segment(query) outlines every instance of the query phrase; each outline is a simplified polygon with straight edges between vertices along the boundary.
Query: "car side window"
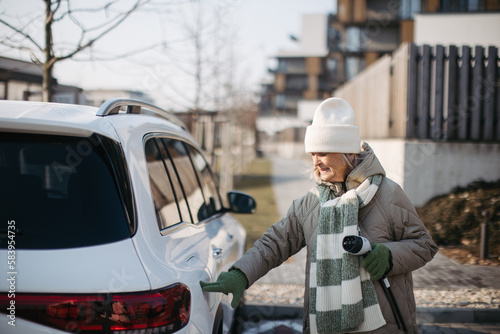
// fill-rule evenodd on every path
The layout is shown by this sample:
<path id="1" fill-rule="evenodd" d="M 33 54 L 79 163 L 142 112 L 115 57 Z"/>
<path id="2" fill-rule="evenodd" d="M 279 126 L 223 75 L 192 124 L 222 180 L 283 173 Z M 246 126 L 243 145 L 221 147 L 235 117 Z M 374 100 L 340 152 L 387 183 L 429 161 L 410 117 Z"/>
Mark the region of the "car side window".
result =
<path id="1" fill-rule="evenodd" d="M 185 199 L 186 199 L 191 212 L 192 223 L 198 223 L 199 221 L 207 218 L 204 196 L 197 176 L 193 167 L 187 147 L 187 145 L 180 141 L 168 138 L 162 138 L 161 141 L 164 148 L 168 156 L 168 158 L 172 160 L 178 180 L 178 184 L 181 189 Z"/>
<path id="2" fill-rule="evenodd" d="M 202 154 L 190 145 L 181 141 L 169 138 L 151 138 L 146 141 L 145 150 L 152 195 L 159 227 L 162 230 L 183 221 L 197 223 L 208 218 L 222 209 L 221 201 L 215 181 L 207 163 Z"/>
<path id="3" fill-rule="evenodd" d="M 146 141 L 145 148 L 145 152 L 148 171 L 152 195 L 157 218 L 160 230 L 176 224 L 190 217 L 188 213 L 185 219 L 181 211 L 187 212 L 188 208 L 181 210 L 177 203 L 177 191 L 180 191 L 171 186 L 177 181 L 174 173 L 172 173 L 172 168 L 168 168 L 169 163 L 171 167 L 170 161 L 167 162 L 162 156 L 156 139 L 152 138 Z"/>
<path id="4" fill-rule="evenodd" d="M 188 150 L 190 154 L 192 164 L 197 176 L 199 182 L 200 182 L 205 201 L 206 213 L 207 217 L 208 217 L 221 210 L 222 206 L 217 186 L 212 173 L 210 169 L 208 164 L 202 154 L 193 147 L 186 144 Z"/>

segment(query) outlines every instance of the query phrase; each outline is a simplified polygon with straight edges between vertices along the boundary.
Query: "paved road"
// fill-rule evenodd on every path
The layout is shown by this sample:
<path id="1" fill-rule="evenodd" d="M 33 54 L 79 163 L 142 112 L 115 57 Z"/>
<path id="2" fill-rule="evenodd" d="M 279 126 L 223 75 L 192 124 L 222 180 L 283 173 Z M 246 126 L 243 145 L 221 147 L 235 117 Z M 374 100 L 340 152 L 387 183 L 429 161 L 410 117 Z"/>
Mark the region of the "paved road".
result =
<path id="1" fill-rule="evenodd" d="M 459 265 L 442 255 L 438 253 L 433 260 L 423 267 L 413 273 L 415 288 L 440 289 L 466 289 L 489 288 L 500 289 L 500 267 L 466 266 Z M 494 310 L 494 319 L 498 314 L 498 324 L 492 323 L 477 323 L 481 317 L 471 310 L 454 309 L 420 310 L 419 316 L 420 332 L 429 334 L 444 333 L 456 334 L 491 333 L 500 333 L 500 310 Z M 305 161 L 294 160 L 272 156 L 273 170 L 272 182 L 280 215 L 285 215 L 292 201 L 305 193 L 315 185 L 309 178 L 311 166 Z M 302 316 L 299 309 L 285 306 L 280 308 L 260 305 L 248 305 L 245 310 L 247 316 L 261 321 L 247 321 L 243 334 L 282 333 L 301 333 Z M 265 276 L 254 284 L 292 284 L 303 285 L 305 277 L 305 249 L 278 267 L 272 270 Z M 492 318 L 490 313 L 486 313 L 488 322 Z M 430 323 L 439 320 L 438 324 Z"/>

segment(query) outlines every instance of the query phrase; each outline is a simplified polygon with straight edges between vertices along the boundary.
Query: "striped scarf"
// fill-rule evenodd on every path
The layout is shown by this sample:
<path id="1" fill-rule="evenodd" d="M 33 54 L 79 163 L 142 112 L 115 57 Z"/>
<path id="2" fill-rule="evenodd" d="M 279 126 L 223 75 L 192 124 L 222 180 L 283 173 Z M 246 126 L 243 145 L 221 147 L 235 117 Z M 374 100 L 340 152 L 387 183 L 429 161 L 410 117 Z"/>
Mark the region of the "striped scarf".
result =
<path id="1" fill-rule="evenodd" d="M 375 330 L 385 324 L 380 308 L 374 286 L 367 271 L 360 266 L 361 257 L 343 251 L 342 242 L 343 238 L 348 235 L 359 235 L 358 222 L 358 210 L 370 202 L 374 196 L 382 179 L 382 175 L 376 175 L 366 179 L 358 188 L 350 190 L 340 197 L 331 199 L 330 187 L 318 186 L 320 194 L 319 198 L 321 205 L 316 242 L 313 249 L 310 272 L 310 293 L 309 305 L 311 333 L 337 333 L 367 331 Z"/>

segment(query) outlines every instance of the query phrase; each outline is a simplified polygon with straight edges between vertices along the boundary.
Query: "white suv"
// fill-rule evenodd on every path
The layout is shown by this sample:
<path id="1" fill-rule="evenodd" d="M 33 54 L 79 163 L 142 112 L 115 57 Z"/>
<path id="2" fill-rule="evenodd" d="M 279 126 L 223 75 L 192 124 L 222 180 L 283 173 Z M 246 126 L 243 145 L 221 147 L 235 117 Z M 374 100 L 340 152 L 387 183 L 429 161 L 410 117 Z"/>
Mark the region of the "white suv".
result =
<path id="1" fill-rule="evenodd" d="M 155 106 L 139 101 L 118 99 L 108 101 L 99 108 L 61 104 L 4 101 L 0 102 L 0 265 L 3 274 L 0 282 L 0 312 L 7 313 L 0 317 L 0 333 L 56 333 L 60 332 L 99 333 L 224 333 L 230 330 L 233 312 L 226 295 L 202 292 L 198 281 L 215 281 L 220 272 L 228 269 L 243 253 L 246 232 L 229 212 L 250 213 L 255 210 L 255 201 L 248 195 L 238 192 L 230 192 L 225 196 L 220 196 L 216 180 L 198 146 L 175 116 Z"/>

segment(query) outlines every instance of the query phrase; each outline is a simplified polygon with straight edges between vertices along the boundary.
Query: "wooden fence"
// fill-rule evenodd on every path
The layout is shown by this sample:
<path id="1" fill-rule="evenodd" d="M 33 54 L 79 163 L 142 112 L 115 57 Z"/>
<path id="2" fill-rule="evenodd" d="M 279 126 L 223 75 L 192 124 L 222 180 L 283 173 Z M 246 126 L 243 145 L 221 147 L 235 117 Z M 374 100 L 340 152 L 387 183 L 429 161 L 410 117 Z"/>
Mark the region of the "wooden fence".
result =
<path id="1" fill-rule="evenodd" d="M 476 46 L 473 54 L 470 46 L 418 46 L 414 44 L 402 44 L 391 56 L 386 55 L 334 92 L 334 96 L 343 97 L 351 103 L 355 111 L 362 138 L 388 138 L 429 139 L 439 141 L 500 141 L 500 73 L 497 48 Z"/>
<path id="2" fill-rule="evenodd" d="M 470 46 L 457 47 L 453 46 L 446 47 L 439 45 L 432 48 L 427 45 L 421 47 L 411 44 L 409 50 L 408 95 L 406 137 L 411 138 L 450 141 L 500 141 L 500 116 L 498 48 L 489 46 L 487 50 L 481 46 L 476 46 L 473 54 Z"/>
<path id="3" fill-rule="evenodd" d="M 348 82 L 336 90 L 332 96 L 344 98 L 351 104 L 355 112 L 356 120 L 362 138 L 375 138 L 404 137 L 406 129 L 406 104 L 407 88 L 408 44 L 404 44 L 391 55 L 385 55 Z"/>
<path id="4" fill-rule="evenodd" d="M 202 148 L 206 158 L 210 164 L 213 171 L 217 174 L 222 195 L 233 188 L 234 177 L 240 177 L 244 168 L 256 157 L 256 150 L 255 121 L 256 113 L 245 110 L 235 110 L 228 112 L 220 111 L 216 112 L 208 111 L 194 111 L 176 114 L 187 127 L 189 131 Z"/>

